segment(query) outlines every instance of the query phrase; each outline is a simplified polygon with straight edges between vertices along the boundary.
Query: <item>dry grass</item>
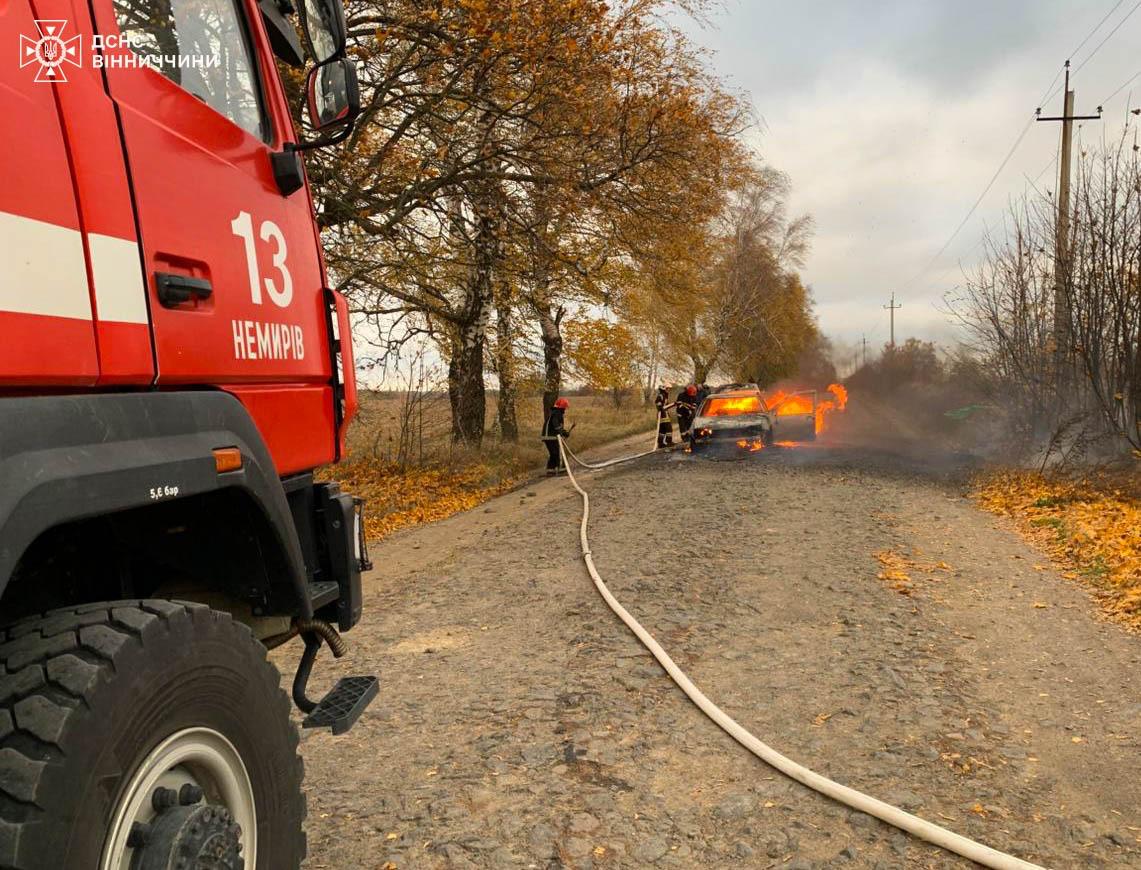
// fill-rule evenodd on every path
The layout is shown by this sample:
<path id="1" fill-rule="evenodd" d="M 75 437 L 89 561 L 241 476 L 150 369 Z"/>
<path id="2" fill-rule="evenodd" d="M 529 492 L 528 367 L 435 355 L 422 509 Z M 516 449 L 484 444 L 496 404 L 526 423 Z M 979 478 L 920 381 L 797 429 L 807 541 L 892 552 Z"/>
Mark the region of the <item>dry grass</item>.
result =
<path id="1" fill-rule="evenodd" d="M 1074 480 L 1051 479 L 1040 474 L 1018 471 L 1006 471 L 989 475 L 979 482 L 977 494 L 980 505 L 988 511 L 1013 518 L 1022 534 L 1064 566 L 1066 578 L 1084 581 L 1093 589 L 1105 610 L 1117 620 L 1141 630 L 1141 500 L 1132 489 L 1136 485 L 1135 474 L 1123 480 L 1124 486 L 1115 485 L 1112 478 L 1103 477 Z"/>
<path id="2" fill-rule="evenodd" d="M 446 394 L 413 395 L 362 393 L 361 410 L 349 433 L 349 458 L 326 472 L 326 476 L 341 481 L 347 490 L 367 499 L 366 530 L 371 541 L 403 528 L 439 520 L 475 506 L 516 486 L 543 467 L 548 453 L 538 437 L 541 426 L 541 401 L 538 396 L 521 399 L 518 406 L 520 435 L 518 443 L 502 442 L 494 428 L 489 430 L 480 449 L 453 445 L 450 435 L 450 419 Z M 653 407 L 646 408 L 635 400 L 618 409 L 608 397 L 572 397 L 567 422 L 576 425 L 571 441 L 575 448 L 585 449 L 639 433 L 651 433 L 655 419 Z M 487 421 L 495 422 L 495 394 L 489 396 Z"/>
<path id="3" fill-rule="evenodd" d="M 539 439 L 542 422 L 541 398 L 537 395 L 520 397 L 517 407 L 520 434 L 518 443 L 501 442 L 496 424 L 497 398 L 494 393 L 488 393 L 486 418 L 488 426 L 483 444 L 474 455 L 470 449 L 452 444 L 448 400 L 446 394 L 435 392 L 418 397 L 392 393 L 362 393 L 360 411 L 349 433 L 348 448 L 350 461 L 368 460 L 412 466 L 460 466 L 481 461 L 522 470 L 541 466 L 546 460 L 546 451 Z M 651 432 L 655 421 L 655 410 L 633 398 L 617 409 L 608 396 L 572 396 L 566 422 L 577 425 L 570 442 L 578 449 L 587 449 L 640 432 Z"/>

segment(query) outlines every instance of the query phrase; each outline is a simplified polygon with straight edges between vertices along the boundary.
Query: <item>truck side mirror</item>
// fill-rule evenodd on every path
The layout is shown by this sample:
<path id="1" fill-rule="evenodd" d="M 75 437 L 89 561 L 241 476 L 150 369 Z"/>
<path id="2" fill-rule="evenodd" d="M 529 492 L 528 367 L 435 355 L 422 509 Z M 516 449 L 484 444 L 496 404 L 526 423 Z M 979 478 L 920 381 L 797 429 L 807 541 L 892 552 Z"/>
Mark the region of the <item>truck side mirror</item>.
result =
<path id="1" fill-rule="evenodd" d="M 343 55 L 346 47 L 347 36 L 343 5 L 340 0 L 301 0 L 301 21 L 311 55 L 317 65 L 323 65 Z"/>
<path id="2" fill-rule="evenodd" d="M 314 130 L 322 130 L 351 122 L 359 114 L 361 106 L 360 91 L 355 65 L 345 57 L 325 62 L 310 71 L 307 81 L 307 93 L 310 122 Z"/>

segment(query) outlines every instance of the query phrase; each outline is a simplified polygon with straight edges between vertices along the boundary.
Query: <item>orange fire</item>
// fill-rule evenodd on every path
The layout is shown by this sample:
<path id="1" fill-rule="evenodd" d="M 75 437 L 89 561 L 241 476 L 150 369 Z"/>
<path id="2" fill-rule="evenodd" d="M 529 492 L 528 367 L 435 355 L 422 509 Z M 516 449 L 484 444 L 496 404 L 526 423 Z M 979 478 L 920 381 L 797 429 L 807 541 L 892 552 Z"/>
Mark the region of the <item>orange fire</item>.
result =
<path id="1" fill-rule="evenodd" d="M 816 402 L 814 410 L 812 393 L 806 391 L 790 393 L 781 389 L 767 399 L 767 408 L 776 412 L 778 416 L 815 415 L 815 432 L 820 433 L 825 430 L 825 416 L 832 411 L 843 411 L 847 405 L 848 393 L 842 384 L 831 384 L 826 390 L 834 397 Z"/>
<path id="2" fill-rule="evenodd" d="M 816 413 L 816 430 L 818 434 L 825 430 L 825 415 L 832 411 L 844 411 L 848 400 L 848 390 L 841 384 L 831 384 L 827 389 L 833 395 L 834 399 L 825 399 L 817 404 Z"/>
<path id="3" fill-rule="evenodd" d="M 794 415 L 800 414 L 805 415 L 813 413 L 812 402 L 812 396 L 806 393 L 797 393 L 791 394 L 782 390 L 776 392 L 768 401 L 768 409 L 775 409 L 779 416 Z"/>
<path id="4" fill-rule="evenodd" d="M 746 396 L 742 397 L 712 397 L 703 412 L 703 416 L 732 416 L 757 413 L 762 410 L 761 399 L 757 396 Z"/>
<path id="5" fill-rule="evenodd" d="M 764 449 L 763 441 L 759 439 L 751 441 L 743 439 L 737 441 L 736 444 L 740 449 L 746 449 L 750 452 L 757 452 Z"/>

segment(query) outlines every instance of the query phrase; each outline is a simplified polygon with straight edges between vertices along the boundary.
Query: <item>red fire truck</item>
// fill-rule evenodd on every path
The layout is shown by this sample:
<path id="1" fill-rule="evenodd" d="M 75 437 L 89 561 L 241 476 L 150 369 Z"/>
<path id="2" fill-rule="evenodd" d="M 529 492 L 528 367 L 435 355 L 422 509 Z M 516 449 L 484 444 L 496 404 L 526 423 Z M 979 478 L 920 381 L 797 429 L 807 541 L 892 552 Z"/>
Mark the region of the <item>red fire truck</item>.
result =
<path id="1" fill-rule="evenodd" d="M 375 677 L 344 677 L 320 702 L 308 699 L 305 687 L 323 641 L 337 657 L 362 610 L 360 573 L 366 562 L 358 502 L 312 472 L 340 457 L 356 400 L 347 306 L 328 282 L 300 153 L 346 137 L 361 104 L 338 0 L 208 0 L 0 0 L 0 115 L 4 120 L 0 199 L 0 804 L 0 869 L 151 870 L 176 867 L 269 870 L 296 868 L 304 857 L 302 766 L 288 700 L 265 651 L 299 637 L 304 645 L 291 692 L 307 726 L 345 731 L 378 692 Z M 305 90 L 310 132 L 299 138 L 276 63 L 305 67 L 304 41 L 311 64 Z"/>

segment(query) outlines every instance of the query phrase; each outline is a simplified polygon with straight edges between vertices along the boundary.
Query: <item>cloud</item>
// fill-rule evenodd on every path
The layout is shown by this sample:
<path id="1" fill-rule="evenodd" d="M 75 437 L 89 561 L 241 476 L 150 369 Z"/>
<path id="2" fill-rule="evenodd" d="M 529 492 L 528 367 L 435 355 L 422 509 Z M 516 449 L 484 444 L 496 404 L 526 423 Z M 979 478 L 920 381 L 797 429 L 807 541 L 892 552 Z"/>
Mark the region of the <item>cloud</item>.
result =
<path id="1" fill-rule="evenodd" d="M 898 315 L 897 332 L 945 340 L 954 336 L 939 309 L 945 292 L 960 282 L 980 250 L 978 243 L 985 226 L 999 222 L 1009 199 L 1028 190 L 1027 176 L 1052 189 L 1052 170 L 1042 174 L 1056 153 L 1059 132 L 1056 125 L 1038 124 L 1027 132 L 1015 156 L 974 217 L 933 267 L 923 272 L 965 215 L 1028 120 L 1064 56 L 1105 14 L 1105 9 L 1076 10 L 1061 0 L 965 0 L 961 2 L 813 0 L 775 6 L 741 0 L 694 37 L 714 51 L 713 67 L 733 85 L 747 92 L 764 122 L 749 135 L 766 161 L 789 174 L 793 183 L 792 210 L 814 215 L 818 234 L 803 276 L 814 289 L 821 323 L 827 333 L 850 340 L 865 332 L 886 340 L 887 312 L 880 309 L 895 289 L 906 306 Z M 1077 78 L 1079 108 L 1111 93 L 1139 65 L 1131 48 L 1141 30 L 1139 13 L 1103 48 Z M 1122 10 L 1079 53 L 1079 64 L 1126 11 Z M 1100 135 L 1093 124 L 1081 134 L 1091 141 Z"/>

